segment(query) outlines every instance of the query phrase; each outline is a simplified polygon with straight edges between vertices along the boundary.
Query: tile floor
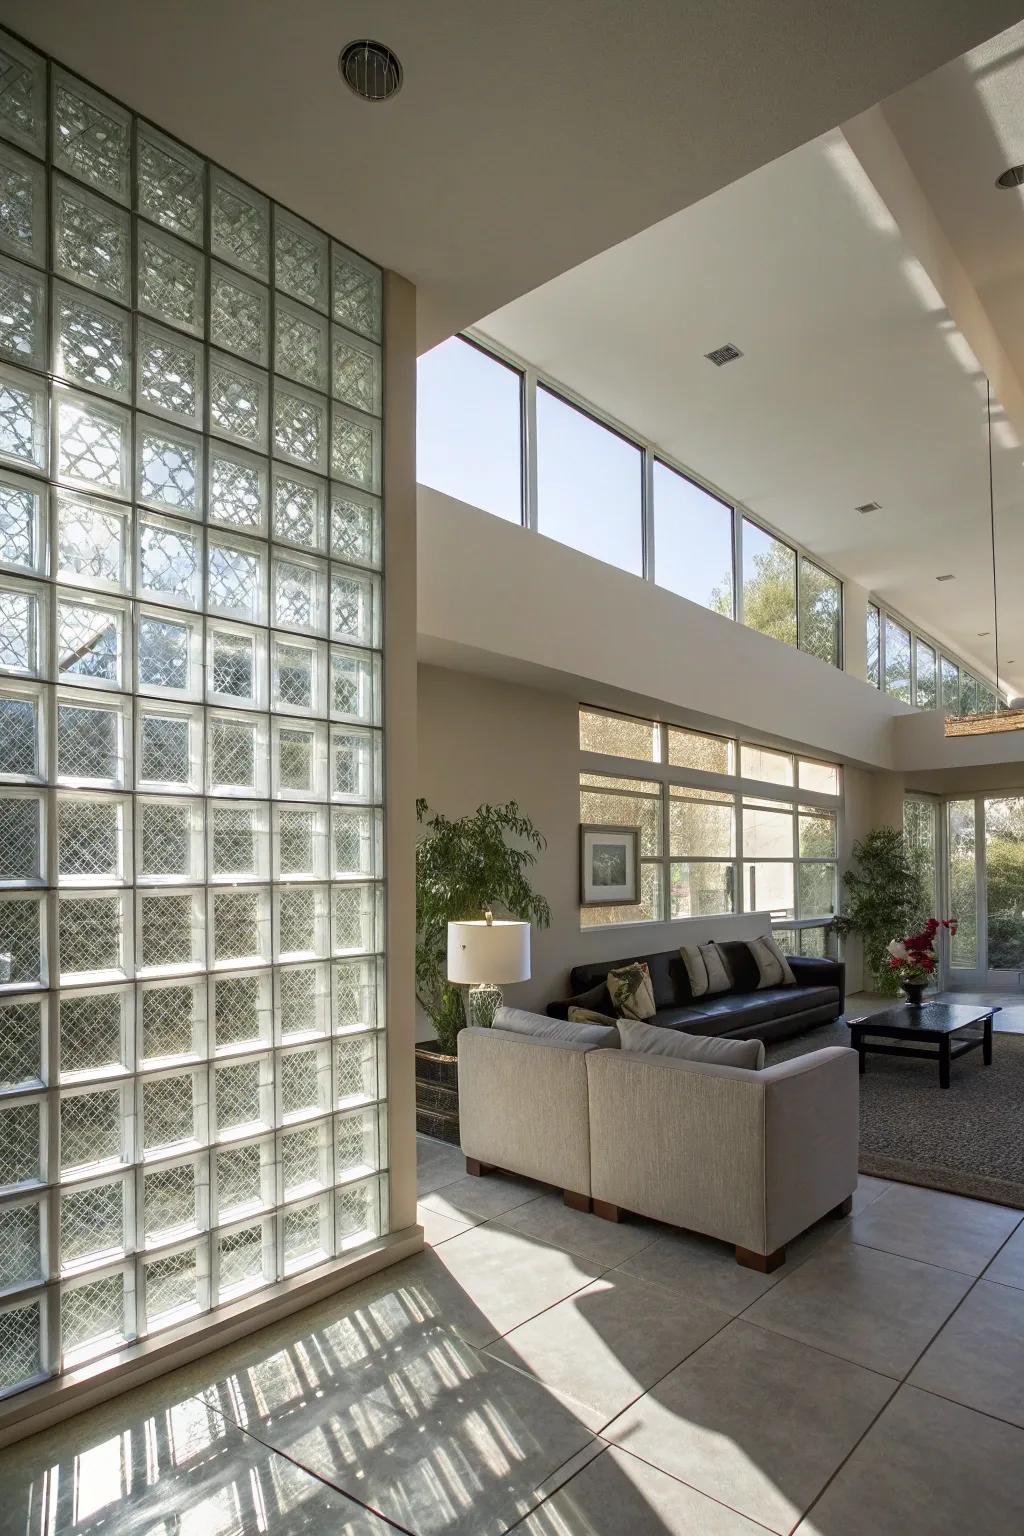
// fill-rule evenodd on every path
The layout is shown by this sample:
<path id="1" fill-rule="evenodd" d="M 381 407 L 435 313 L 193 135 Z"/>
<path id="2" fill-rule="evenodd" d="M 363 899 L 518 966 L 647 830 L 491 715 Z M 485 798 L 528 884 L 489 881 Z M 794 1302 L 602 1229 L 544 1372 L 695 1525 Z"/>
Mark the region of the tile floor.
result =
<path id="1" fill-rule="evenodd" d="M 397 1530 L 419 1536 L 759 1536 L 766 1531 L 811 1536 L 1020 1536 L 1024 1528 L 1024 1212 L 862 1177 L 850 1219 L 824 1222 L 791 1246 L 785 1266 L 770 1277 L 739 1269 L 727 1247 L 635 1219 L 615 1227 L 564 1207 L 552 1191 L 511 1176 L 467 1178 L 457 1150 L 420 1138 L 420 1212 L 430 1246 L 420 1255 L 240 1343 L 0 1455 L 1 1536 L 133 1536 L 158 1531 L 163 1536 L 384 1536 Z"/>

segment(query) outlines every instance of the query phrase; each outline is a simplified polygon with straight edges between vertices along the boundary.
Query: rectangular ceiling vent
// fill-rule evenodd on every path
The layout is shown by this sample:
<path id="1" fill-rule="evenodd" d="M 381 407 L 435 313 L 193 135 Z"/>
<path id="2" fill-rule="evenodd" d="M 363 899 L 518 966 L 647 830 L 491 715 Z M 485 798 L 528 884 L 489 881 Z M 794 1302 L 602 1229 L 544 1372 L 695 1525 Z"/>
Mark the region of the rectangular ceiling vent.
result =
<path id="1" fill-rule="evenodd" d="M 866 514 L 881 510 L 881 504 L 876 501 L 870 501 L 863 504 L 856 506 L 855 510 L 861 514 Z"/>
<path id="2" fill-rule="evenodd" d="M 743 353 L 733 343 L 727 343 L 705 354 L 705 357 L 718 367 L 724 366 L 726 364 L 742 357 Z"/>

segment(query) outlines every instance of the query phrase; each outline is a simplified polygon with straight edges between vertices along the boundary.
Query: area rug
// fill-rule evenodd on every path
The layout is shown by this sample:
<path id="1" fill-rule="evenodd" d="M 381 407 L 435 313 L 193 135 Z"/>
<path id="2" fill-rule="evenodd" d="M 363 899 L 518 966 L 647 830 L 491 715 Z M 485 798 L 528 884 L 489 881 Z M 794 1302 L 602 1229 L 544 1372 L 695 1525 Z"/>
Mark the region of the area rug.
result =
<path id="1" fill-rule="evenodd" d="M 950 1090 L 939 1089 L 937 1063 L 880 1055 L 868 1057 L 866 1073 L 860 1078 L 860 1172 L 877 1177 L 911 1183 L 1024 1209 L 1024 1035 L 995 1033 L 992 1067 L 985 1068 L 980 1049 L 952 1063 Z M 831 1045 L 849 1046 L 849 1032 L 844 1022 L 837 1021 L 767 1048 L 768 1066 Z"/>

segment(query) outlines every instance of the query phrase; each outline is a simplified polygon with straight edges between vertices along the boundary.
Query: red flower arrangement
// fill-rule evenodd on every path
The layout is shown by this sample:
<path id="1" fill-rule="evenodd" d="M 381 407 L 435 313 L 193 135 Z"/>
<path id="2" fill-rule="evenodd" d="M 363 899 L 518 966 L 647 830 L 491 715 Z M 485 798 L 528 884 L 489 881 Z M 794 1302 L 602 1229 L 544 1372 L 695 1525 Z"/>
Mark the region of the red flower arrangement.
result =
<path id="1" fill-rule="evenodd" d="M 957 918 L 939 920 L 930 916 L 922 932 L 893 941 L 888 945 L 889 969 L 898 972 L 901 982 L 928 982 L 936 970 L 935 940 L 941 929 L 946 929 L 954 936 L 957 931 Z"/>

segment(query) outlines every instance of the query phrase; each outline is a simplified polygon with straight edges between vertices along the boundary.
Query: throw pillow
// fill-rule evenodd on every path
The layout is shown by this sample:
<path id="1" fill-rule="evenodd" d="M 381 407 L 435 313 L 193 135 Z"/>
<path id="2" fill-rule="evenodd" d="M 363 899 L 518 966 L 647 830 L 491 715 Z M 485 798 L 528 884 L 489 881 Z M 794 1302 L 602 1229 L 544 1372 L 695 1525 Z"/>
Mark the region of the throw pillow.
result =
<path id="1" fill-rule="evenodd" d="M 695 998 L 703 996 L 708 992 L 708 977 L 706 965 L 698 947 L 683 945 L 680 952 L 687 972 L 692 994 Z"/>
<path id="2" fill-rule="evenodd" d="M 645 962 L 637 962 L 609 971 L 606 985 L 617 1016 L 641 1019 L 653 1018 L 656 1010 L 649 969 Z"/>
<path id="3" fill-rule="evenodd" d="M 776 943 L 770 933 L 769 934 L 764 936 L 761 941 L 778 960 L 782 966 L 783 979 L 781 985 L 785 986 L 796 985 L 796 978 L 792 971 L 787 958 Z"/>
<path id="4" fill-rule="evenodd" d="M 571 1005 L 568 1010 L 568 1021 L 575 1023 L 589 1023 L 605 1025 L 616 1027 L 618 1022 L 615 1018 L 594 1010 Z"/>
<path id="5" fill-rule="evenodd" d="M 732 973 L 721 947 L 715 943 L 705 943 L 697 946 L 682 946 L 681 953 L 689 978 L 692 995 L 696 998 L 728 991 L 733 983 Z"/>
<path id="6" fill-rule="evenodd" d="M 670 1056 L 675 1058 L 757 1070 L 764 1066 L 765 1046 L 762 1040 L 727 1039 L 719 1037 L 704 1037 L 651 1025 L 629 1019 L 622 1019 L 617 1022 L 622 1051 L 635 1053 Z"/>
<path id="7" fill-rule="evenodd" d="M 771 988 L 795 985 L 795 979 L 787 961 L 770 938 L 766 936 L 747 942 L 747 947 L 758 969 L 757 989 Z"/>

